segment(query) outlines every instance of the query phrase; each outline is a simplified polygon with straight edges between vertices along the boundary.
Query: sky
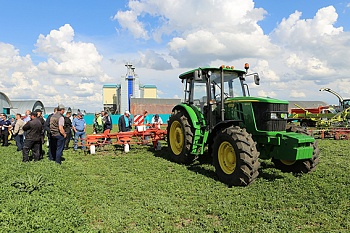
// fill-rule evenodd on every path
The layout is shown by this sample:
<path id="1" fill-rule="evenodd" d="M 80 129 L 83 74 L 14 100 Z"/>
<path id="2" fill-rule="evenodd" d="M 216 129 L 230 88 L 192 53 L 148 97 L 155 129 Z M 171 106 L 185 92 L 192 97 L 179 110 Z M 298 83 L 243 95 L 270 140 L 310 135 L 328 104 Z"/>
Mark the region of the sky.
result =
<path id="1" fill-rule="evenodd" d="M 258 87 L 247 77 L 251 95 L 298 101 L 308 100 L 323 101 L 329 104 L 337 104 L 338 100 L 333 94 L 318 91 L 324 87 L 331 88 L 345 98 L 350 97 L 350 0 L 254 0 L 113 0 L 60 0 L 10 1 L 0 0 L 0 91 L 6 94 L 11 100 L 26 99 L 43 101 L 44 106 L 51 107 L 61 104 L 91 112 L 103 109 L 102 85 L 107 84 L 119 84 L 121 76 L 126 74 L 126 62 L 133 64 L 142 84 L 153 84 L 157 86 L 157 94 L 159 98 L 183 98 L 183 86 L 178 75 L 196 67 L 230 65 L 242 70 L 245 62 L 250 63 L 250 72 L 258 72 L 261 80 Z"/>

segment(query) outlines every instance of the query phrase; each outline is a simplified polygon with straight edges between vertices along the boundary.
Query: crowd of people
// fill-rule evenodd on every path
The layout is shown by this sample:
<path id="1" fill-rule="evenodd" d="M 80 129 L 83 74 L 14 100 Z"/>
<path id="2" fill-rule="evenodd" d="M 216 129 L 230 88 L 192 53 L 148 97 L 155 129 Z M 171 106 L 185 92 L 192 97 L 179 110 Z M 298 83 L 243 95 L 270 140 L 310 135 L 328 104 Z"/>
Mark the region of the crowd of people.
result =
<path id="1" fill-rule="evenodd" d="M 118 122 L 118 126 L 119 132 L 127 132 L 132 130 L 133 120 L 131 117 L 130 112 L 125 110 L 124 115 L 120 116 Z M 154 128 L 160 128 L 163 123 L 162 118 L 158 115 L 160 114 L 155 114 L 151 119 L 151 121 L 148 120 L 148 112 L 146 109 L 143 113 L 143 115 L 142 122 L 138 123 L 141 125 L 148 127 L 150 126 Z"/>
<path id="2" fill-rule="evenodd" d="M 62 160 L 63 150 L 69 148 L 69 143 L 74 136 L 74 150 L 78 150 L 78 140 L 82 140 L 82 145 L 81 149 L 84 149 L 84 142 L 86 130 L 86 123 L 81 113 L 73 114 L 69 111 L 64 115 L 65 111 L 64 105 L 60 105 L 53 110 L 55 111 L 46 118 L 45 120 L 40 109 L 36 109 L 35 111 L 26 110 L 24 114 L 17 113 L 14 118 L 8 118 L 6 114 L 0 114 L 0 141 L 2 142 L 2 146 L 9 146 L 9 136 L 11 134 L 16 143 L 17 151 L 22 151 L 22 161 L 27 162 L 31 160 L 37 161 L 43 159 L 45 152 L 42 148 L 45 143 L 45 138 L 47 138 L 48 146 L 48 159 L 54 161 L 58 164 L 61 164 Z"/>
<path id="3" fill-rule="evenodd" d="M 68 149 L 70 141 L 73 140 L 73 148 L 75 152 L 79 149 L 85 150 L 86 128 L 86 122 L 82 113 L 73 114 L 69 111 L 65 112 L 65 105 L 59 105 L 45 120 L 41 110 L 37 109 L 34 111 L 26 110 L 24 114 L 17 113 L 14 118 L 10 118 L 5 114 L 0 114 L 0 141 L 4 147 L 9 146 L 9 139 L 11 134 L 16 143 L 17 150 L 22 152 L 23 162 L 27 162 L 31 160 L 37 161 L 43 159 L 45 152 L 43 149 L 46 137 L 48 144 L 48 158 L 58 164 L 62 164 L 62 159 L 63 151 Z M 95 112 L 95 117 L 93 121 L 93 134 L 109 134 L 113 128 L 112 118 L 107 111 Z M 129 111 L 125 111 L 119 118 L 118 123 L 119 132 L 127 132 L 132 130 L 133 120 Z M 160 127 L 163 122 L 159 115 L 155 114 L 152 118 L 151 122 L 147 122 L 146 117 L 149 112 L 145 111 L 143 116 L 144 124 L 152 124 L 152 127 Z"/>

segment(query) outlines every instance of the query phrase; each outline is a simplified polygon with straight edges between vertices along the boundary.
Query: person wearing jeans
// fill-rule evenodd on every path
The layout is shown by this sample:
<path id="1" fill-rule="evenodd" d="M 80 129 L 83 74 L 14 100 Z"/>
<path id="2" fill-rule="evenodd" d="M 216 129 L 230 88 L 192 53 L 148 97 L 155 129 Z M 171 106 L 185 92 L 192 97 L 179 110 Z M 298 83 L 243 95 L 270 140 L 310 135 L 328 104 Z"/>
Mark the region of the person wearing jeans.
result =
<path id="1" fill-rule="evenodd" d="M 56 162 L 57 164 L 61 164 L 64 146 L 65 138 L 67 136 L 64 130 L 64 117 L 63 115 L 65 111 L 65 109 L 64 105 L 59 105 L 55 114 L 51 116 L 50 121 L 50 129 L 51 135 L 49 147 L 50 150 L 49 159 Z"/>
<path id="2" fill-rule="evenodd" d="M 21 118 L 21 114 L 17 113 L 16 116 L 16 121 L 15 125 L 14 130 L 13 132 L 15 141 L 16 141 L 17 151 L 22 151 L 24 142 L 24 135 L 23 137 L 24 132 L 23 127 L 25 123 L 24 122 Z"/>
<path id="3" fill-rule="evenodd" d="M 65 137 L 64 137 L 61 135 L 57 135 L 55 136 L 51 136 L 50 141 L 50 149 L 51 153 L 50 153 L 52 157 L 50 158 L 49 159 L 56 162 L 57 164 L 61 164 L 63 152 L 64 147 L 65 143 Z"/>
<path id="4" fill-rule="evenodd" d="M 84 117 L 83 119 L 83 114 L 79 112 L 77 115 L 76 119 L 75 117 L 72 123 L 72 127 L 75 134 L 74 137 L 74 151 L 77 151 L 78 147 L 78 143 L 79 139 L 81 140 L 82 144 L 82 150 L 86 149 L 85 148 L 86 127 L 86 123 Z"/>

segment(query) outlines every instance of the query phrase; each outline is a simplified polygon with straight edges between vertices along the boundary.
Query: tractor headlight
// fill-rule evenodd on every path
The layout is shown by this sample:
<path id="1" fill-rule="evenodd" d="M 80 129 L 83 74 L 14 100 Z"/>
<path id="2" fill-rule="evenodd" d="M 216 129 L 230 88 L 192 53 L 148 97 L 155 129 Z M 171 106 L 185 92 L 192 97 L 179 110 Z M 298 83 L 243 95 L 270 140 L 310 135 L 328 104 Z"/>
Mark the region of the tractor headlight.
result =
<path id="1" fill-rule="evenodd" d="M 270 120 L 279 120 L 284 119 L 285 121 L 288 117 L 288 114 L 287 113 L 277 112 L 270 112 L 269 117 Z"/>
<path id="2" fill-rule="evenodd" d="M 277 113 L 271 113 L 270 115 L 270 119 L 278 119 Z"/>
<path id="3" fill-rule="evenodd" d="M 288 116 L 288 114 L 286 113 L 281 113 L 281 118 L 287 120 Z"/>

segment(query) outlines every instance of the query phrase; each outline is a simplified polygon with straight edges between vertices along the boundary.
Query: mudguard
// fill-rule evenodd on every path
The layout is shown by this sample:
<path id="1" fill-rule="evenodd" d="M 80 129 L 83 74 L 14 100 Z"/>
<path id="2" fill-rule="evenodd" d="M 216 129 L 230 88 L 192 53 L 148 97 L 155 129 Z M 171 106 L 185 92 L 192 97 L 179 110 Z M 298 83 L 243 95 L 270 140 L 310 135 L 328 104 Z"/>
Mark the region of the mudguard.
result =
<path id="1" fill-rule="evenodd" d="M 183 104 L 176 105 L 173 109 L 173 111 L 182 109 L 187 115 L 189 119 L 188 119 L 191 124 L 193 128 L 193 134 L 194 132 L 191 153 L 196 155 L 205 153 L 204 152 L 204 150 L 208 136 L 208 132 L 204 129 L 206 129 L 206 121 L 203 114 L 201 113 L 199 108 L 195 106 L 190 106 L 186 104 L 182 103 Z"/>

